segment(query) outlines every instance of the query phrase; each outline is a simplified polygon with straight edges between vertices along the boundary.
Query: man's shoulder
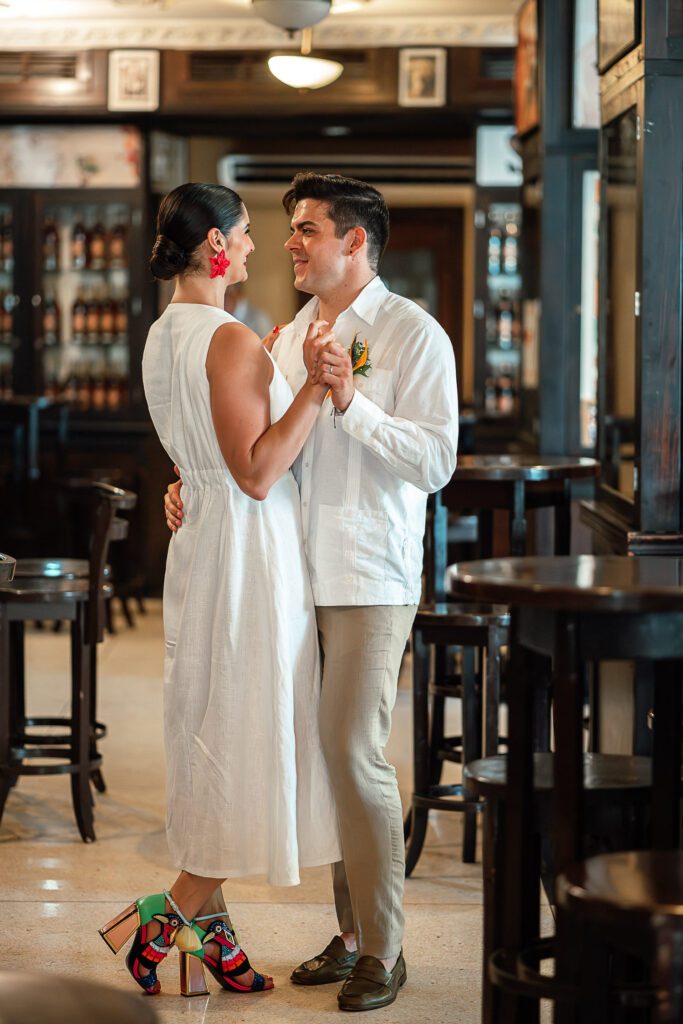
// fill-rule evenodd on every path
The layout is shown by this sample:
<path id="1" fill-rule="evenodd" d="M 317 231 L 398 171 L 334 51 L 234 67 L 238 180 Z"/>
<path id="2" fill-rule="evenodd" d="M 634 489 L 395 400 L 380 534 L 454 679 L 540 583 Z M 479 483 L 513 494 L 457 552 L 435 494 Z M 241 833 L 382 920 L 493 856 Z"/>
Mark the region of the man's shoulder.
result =
<path id="1" fill-rule="evenodd" d="M 392 318 L 400 318 L 405 325 L 416 330 L 433 330 L 439 333 L 443 333 L 443 329 L 436 319 L 419 302 L 388 290 L 382 306 L 382 314 Z"/>

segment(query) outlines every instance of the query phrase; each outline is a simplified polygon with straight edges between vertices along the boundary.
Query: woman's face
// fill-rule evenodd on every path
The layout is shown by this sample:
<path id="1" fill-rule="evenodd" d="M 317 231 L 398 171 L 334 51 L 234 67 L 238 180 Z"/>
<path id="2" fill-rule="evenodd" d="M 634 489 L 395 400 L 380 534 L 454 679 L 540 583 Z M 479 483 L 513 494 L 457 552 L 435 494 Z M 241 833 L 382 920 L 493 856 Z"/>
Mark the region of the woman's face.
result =
<path id="1" fill-rule="evenodd" d="M 227 239 L 226 251 L 230 264 L 226 277 L 226 284 L 233 284 L 247 279 L 247 260 L 255 248 L 251 237 L 248 211 L 243 206 L 241 218 L 231 231 Z"/>

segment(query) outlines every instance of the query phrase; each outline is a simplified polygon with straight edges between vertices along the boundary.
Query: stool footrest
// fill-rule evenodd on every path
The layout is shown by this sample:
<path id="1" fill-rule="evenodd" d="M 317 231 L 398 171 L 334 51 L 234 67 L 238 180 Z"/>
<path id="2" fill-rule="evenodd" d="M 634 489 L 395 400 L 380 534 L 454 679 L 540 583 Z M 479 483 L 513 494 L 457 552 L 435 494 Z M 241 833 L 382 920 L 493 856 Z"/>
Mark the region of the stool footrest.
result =
<path id="1" fill-rule="evenodd" d="M 490 981 L 499 988 L 511 994 L 539 1000 L 544 999 L 573 1003 L 578 1001 L 578 991 L 574 987 L 560 985 L 553 976 L 542 975 L 536 965 L 545 960 L 553 959 L 555 955 L 554 938 L 541 938 L 516 953 L 503 949 L 496 950 L 490 955 L 488 968 Z"/>
<path id="2" fill-rule="evenodd" d="M 478 811 L 483 808 L 483 802 L 474 797 L 467 796 L 465 789 L 461 784 L 442 784 L 431 786 L 426 794 L 412 794 L 412 807 L 419 808 L 460 812 L 470 811 L 474 810 Z"/>
<path id="3" fill-rule="evenodd" d="M 78 774 L 82 772 L 90 773 L 102 764 L 102 756 L 91 757 L 85 764 L 71 762 L 64 747 L 41 747 L 37 749 L 25 748 L 15 748 L 12 752 L 13 761 L 8 765 L 0 765 L 0 775 L 12 777 L 23 775 Z M 54 765 L 37 765 L 25 764 L 24 761 L 32 759 L 49 759 L 60 760 L 65 763 Z"/>

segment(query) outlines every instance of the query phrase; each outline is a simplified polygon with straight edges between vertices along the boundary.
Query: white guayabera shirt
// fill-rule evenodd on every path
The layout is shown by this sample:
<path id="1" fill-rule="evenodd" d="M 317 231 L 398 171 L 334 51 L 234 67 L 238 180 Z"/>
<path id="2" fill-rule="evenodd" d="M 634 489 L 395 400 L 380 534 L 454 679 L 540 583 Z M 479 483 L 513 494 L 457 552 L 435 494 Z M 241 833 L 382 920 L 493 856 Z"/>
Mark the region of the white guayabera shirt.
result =
<path id="1" fill-rule="evenodd" d="M 316 605 L 399 605 L 420 603 L 422 554 L 427 494 L 441 489 L 455 470 L 458 434 L 458 409 L 454 355 L 450 340 L 438 323 L 417 304 L 390 292 L 376 276 L 337 320 L 334 329 L 338 342 L 347 349 L 355 338 L 368 341 L 370 368 L 366 377 L 354 375 L 356 393 L 343 417 L 334 417 L 331 399 L 325 399 L 316 424 L 293 468 L 300 486 L 304 538 Z M 309 324 L 318 316 L 318 300 L 314 297 L 281 333 L 272 354 L 295 394 L 307 379 L 302 347 Z"/>

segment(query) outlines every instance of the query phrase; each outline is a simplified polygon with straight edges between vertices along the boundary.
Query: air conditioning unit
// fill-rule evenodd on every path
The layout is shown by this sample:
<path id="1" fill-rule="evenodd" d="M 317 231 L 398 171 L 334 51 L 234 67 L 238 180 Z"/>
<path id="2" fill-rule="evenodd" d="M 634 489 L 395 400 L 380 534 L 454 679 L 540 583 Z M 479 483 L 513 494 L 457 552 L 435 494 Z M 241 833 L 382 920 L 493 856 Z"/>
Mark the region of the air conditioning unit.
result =
<path id="1" fill-rule="evenodd" d="M 295 156 L 230 154 L 218 161 L 218 183 L 239 191 L 240 186 L 262 184 L 288 184 L 298 171 L 309 170 L 324 173 L 334 173 L 356 178 L 375 184 L 411 184 L 420 183 L 443 184 L 465 184 L 474 182 L 474 156 L 407 157 L 350 155 L 329 157 L 320 154 Z"/>

